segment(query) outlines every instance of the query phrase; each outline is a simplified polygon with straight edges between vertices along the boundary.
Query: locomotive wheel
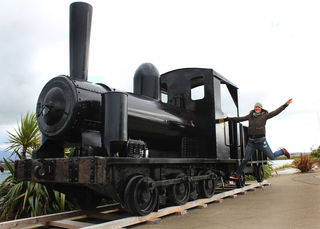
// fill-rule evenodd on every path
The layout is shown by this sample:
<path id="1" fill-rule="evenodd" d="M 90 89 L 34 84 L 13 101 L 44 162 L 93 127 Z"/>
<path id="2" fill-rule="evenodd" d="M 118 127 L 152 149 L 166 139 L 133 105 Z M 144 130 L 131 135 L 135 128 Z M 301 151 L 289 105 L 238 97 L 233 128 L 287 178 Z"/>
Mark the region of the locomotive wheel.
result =
<path id="1" fill-rule="evenodd" d="M 132 177 L 127 184 L 125 189 L 124 196 L 124 201 L 127 209 L 130 214 L 135 215 L 133 206 L 132 208 L 131 199 L 131 195 L 133 187 L 137 181 L 144 177 L 141 175 L 137 175 L 133 177 Z"/>
<path id="2" fill-rule="evenodd" d="M 156 208 L 158 201 L 158 192 L 157 188 L 152 188 L 148 187 L 148 184 L 150 184 L 154 181 L 152 179 L 148 177 L 143 177 L 142 175 L 139 175 L 132 177 L 128 183 L 125 190 L 125 194 L 124 198 L 129 212 L 130 213 L 134 215 L 146 215 L 150 213 Z"/>
<path id="3" fill-rule="evenodd" d="M 254 168 L 254 171 L 257 182 L 261 183 L 262 182 L 264 181 L 264 170 L 262 165 L 260 163 L 258 166 L 257 164 Z"/>
<path id="4" fill-rule="evenodd" d="M 169 195 L 168 197 L 171 202 L 175 205 L 182 205 L 186 203 L 189 199 L 190 193 L 190 183 L 187 181 L 183 181 L 183 182 L 176 184 L 173 185 L 169 187 Z M 181 178 L 185 176 L 183 173 L 182 173 L 175 176 L 172 178 Z"/>
<path id="5" fill-rule="evenodd" d="M 245 175 L 243 172 L 238 180 L 236 180 L 236 186 L 239 188 L 241 188 L 245 186 Z"/>
<path id="6" fill-rule="evenodd" d="M 200 192 L 201 197 L 205 198 L 209 198 L 213 196 L 216 188 L 217 183 L 216 179 L 206 179 L 208 180 L 203 180 L 199 182 L 199 186 Z M 206 175 L 213 174 L 213 172 L 209 171 L 208 171 L 203 174 L 200 175 Z"/>

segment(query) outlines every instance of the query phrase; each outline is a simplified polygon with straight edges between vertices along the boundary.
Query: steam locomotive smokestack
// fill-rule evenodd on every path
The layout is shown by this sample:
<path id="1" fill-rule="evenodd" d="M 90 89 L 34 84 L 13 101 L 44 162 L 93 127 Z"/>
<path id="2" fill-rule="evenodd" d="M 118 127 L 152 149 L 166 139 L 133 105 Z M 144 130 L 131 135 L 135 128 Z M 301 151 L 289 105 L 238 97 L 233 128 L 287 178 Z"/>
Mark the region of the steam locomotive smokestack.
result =
<path id="1" fill-rule="evenodd" d="M 88 57 L 89 51 L 90 37 L 92 14 L 92 6 L 86 3 L 80 2 L 75 2 L 70 5 L 70 77 L 75 79 L 82 80 L 87 80 L 88 76 Z"/>

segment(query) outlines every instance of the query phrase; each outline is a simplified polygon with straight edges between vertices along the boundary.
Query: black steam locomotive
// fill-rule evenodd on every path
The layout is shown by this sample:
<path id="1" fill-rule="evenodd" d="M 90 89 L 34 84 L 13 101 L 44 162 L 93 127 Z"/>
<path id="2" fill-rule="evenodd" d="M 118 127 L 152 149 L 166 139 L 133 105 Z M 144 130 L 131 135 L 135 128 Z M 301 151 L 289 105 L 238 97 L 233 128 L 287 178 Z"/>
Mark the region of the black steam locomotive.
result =
<path id="1" fill-rule="evenodd" d="M 38 125 L 42 135 L 42 144 L 39 150 L 33 152 L 32 159 L 15 161 L 15 177 L 17 181 L 28 180 L 35 181 L 69 194 L 84 208 L 94 208 L 102 198 L 117 199 L 131 214 L 145 215 L 158 209 L 160 203 L 166 202 L 181 205 L 192 199 L 203 197 L 208 198 L 214 194 L 217 183 L 227 181 L 239 164 L 243 155 L 246 143 L 246 127 L 232 122 L 219 122 L 219 119 L 226 117 L 221 108 L 221 87 L 226 87 L 238 116 L 238 100 L 237 87 L 212 69 L 194 68 L 179 69 L 160 75 L 157 69 L 150 63 L 142 64 L 137 70 L 134 76 L 134 93 L 116 90 L 103 84 L 97 84 L 87 81 L 88 69 L 88 55 L 92 7 L 85 3 L 73 3 L 70 7 L 70 76 L 61 75 L 50 80 L 44 87 L 39 97 L 36 110 Z M 263 180 L 263 165 L 267 160 L 260 151 L 255 153 L 245 172 L 256 174 L 258 182 Z M 244 173 L 236 183 L 240 187 L 245 185 Z M 65 149 L 72 149 L 73 155 L 69 157 L 65 156 Z"/>

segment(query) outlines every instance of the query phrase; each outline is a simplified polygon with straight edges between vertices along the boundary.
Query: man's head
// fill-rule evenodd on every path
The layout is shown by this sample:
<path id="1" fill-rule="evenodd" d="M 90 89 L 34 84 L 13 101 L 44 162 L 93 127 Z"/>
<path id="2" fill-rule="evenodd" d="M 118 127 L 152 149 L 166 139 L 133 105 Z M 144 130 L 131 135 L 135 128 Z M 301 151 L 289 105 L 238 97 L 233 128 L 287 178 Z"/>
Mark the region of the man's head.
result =
<path id="1" fill-rule="evenodd" d="M 261 113 L 262 109 L 262 104 L 258 102 L 257 102 L 254 107 L 255 114 L 256 113 Z"/>

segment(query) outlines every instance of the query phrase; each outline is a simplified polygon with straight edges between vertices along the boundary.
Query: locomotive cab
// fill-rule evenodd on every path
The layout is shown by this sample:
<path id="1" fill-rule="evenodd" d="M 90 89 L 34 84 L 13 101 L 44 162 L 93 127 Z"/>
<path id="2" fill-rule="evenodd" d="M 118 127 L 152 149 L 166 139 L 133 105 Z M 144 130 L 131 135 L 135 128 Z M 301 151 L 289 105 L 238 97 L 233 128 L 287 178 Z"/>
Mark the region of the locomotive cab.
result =
<path id="1" fill-rule="evenodd" d="M 195 68 L 187 68 L 172 71 L 161 75 L 161 97 L 162 103 L 180 110 L 181 114 L 194 128 L 193 133 L 182 137 L 181 152 L 181 157 L 198 157 L 213 158 L 221 160 L 230 159 L 240 159 L 244 147 L 242 143 L 244 139 L 243 126 L 231 122 L 223 123 L 219 123 L 219 119 L 224 118 L 227 116 L 222 109 L 221 104 L 221 100 L 226 100 L 221 95 L 221 87 L 227 88 L 227 93 L 223 96 L 231 98 L 235 112 L 235 116 L 239 115 L 238 106 L 238 88 L 232 83 L 218 73 L 211 69 Z"/>

